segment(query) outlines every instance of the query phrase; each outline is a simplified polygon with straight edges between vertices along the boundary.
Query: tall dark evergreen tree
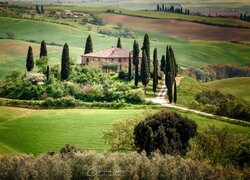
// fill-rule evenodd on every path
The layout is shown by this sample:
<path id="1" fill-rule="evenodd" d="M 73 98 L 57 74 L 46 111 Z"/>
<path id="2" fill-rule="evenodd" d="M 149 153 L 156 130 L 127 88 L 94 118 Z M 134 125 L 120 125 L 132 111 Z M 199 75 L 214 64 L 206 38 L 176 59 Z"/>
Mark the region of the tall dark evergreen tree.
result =
<path id="1" fill-rule="evenodd" d="M 161 61 L 160 70 L 163 72 L 165 72 L 165 68 L 166 64 L 165 55 L 162 55 Z"/>
<path id="2" fill-rule="evenodd" d="M 93 48 L 92 39 L 90 35 L 89 35 L 86 41 L 85 47 L 85 51 L 84 54 L 92 53 L 93 52 Z"/>
<path id="3" fill-rule="evenodd" d="M 50 70 L 49 66 L 47 66 L 46 75 L 47 82 L 49 80 L 50 76 Z"/>
<path id="4" fill-rule="evenodd" d="M 165 84 L 167 87 L 168 81 L 169 81 L 171 80 L 167 78 L 169 78 L 168 74 L 171 70 L 171 56 L 169 51 L 169 47 L 167 45 L 166 52 L 166 56 L 165 71 Z"/>
<path id="5" fill-rule="evenodd" d="M 147 34 L 145 34 L 144 39 L 142 50 L 144 49 L 145 51 L 148 64 L 148 67 L 150 73 L 150 67 L 151 63 L 150 58 L 150 46 L 149 35 Z"/>
<path id="6" fill-rule="evenodd" d="M 172 103 L 172 96 L 173 98 L 172 93 L 173 95 L 172 90 L 172 82 L 170 80 L 168 81 L 167 82 L 167 91 L 169 102 Z M 172 75 L 171 72 L 168 72 L 168 76 L 167 74 L 168 78 L 169 79 L 172 79 Z"/>
<path id="7" fill-rule="evenodd" d="M 160 11 L 160 6 L 161 5 L 157 4 L 157 11 Z"/>
<path id="8" fill-rule="evenodd" d="M 36 6 L 36 11 L 39 15 L 41 13 L 39 7 L 38 3 Z"/>
<path id="9" fill-rule="evenodd" d="M 173 100 L 175 104 L 177 101 L 177 88 L 176 81 L 174 81 L 174 100 Z"/>
<path id="10" fill-rule="evenodd" d="M 158 83 L 158 62 L 157 53 L 157 49 L 158 48 L 154 49 L 154 53 L 153 57 L 154 55 L 153 62 L 154 69 L 153 76 L 153 91 L 155 94 L 157 89 Z"/>
<path id="11" fill-rule="evenodd" d="M 41 42 L 40 53 L 40 58 L 43 57 L 47 57 L 47 50 L 45 41 L 43 41 Z"/>
<path id="12" fill-rule="evenodd" d="M 149 82 L 150 76 L 148 65 L 147 56 L 145 51 L 143 48 L 142 52 L 142 56 L 141 67 L 141 79 L 142 83 L 144 86 L 144 91 L 146 95 L 146 88 Z"/>
<path id="13" fill-rule="evenodd" d="M 41 7 L 41 14 L 44 14 L 44 8 L 42 4 Z"/>
<path id="14" fill-rule="evenodd" d="M 121 41 L 120 37 L 119 36 L 117 43 L 117 48 L 122 48 Z"/>
<path id="15" fill-rule="evenodd" d="M 166 52 L 166 56 L 165 79 L 165 83 L 167 87 L 168 91 L 168 94 L 169 102 L 172 103 L 172 98 L 173 94 L 172 90 L 175 80 L 176 75 L 177 77 L 178 67 L 179 66 L 177 66 L 174 54 L 174 52 L 171 46 L 169 48 L 167 45 Z M 177 93 L 176 96 L 177 98 Z"/>
<path id="16" fill-rule="evenodd" d="M 129 53 L 129 59 L 128 72 L 128 80 L 131 81 L 132 77 L 132 64 L 131 53 Z"/>
<path id="17" fill-rule="evenodd" d="M 33 47 L 29 46 L 27 56 L 26 63 L 26 67 L 27 71 L 32 71 L 32 70 L 34 67 L 34 61 L 32 48 Z"/>
<path id="18" fill-rule="evenodd" d="M 139 49 L 139 45 L 136 41 L 135 39 L 133 46 L 133 62 L 135 73 L 134 83 L 136 87 L 138 86 L 139 78 L 139 55 L 140 51 Z"/>
<path id="19" fill-rule="evenodd" d="M 69 53 L 69 49 L 67 43 L 66 43 L 63 48 L 62 56 L 61 67 L 61 80 L 65 80 L 69 77 L 70 71 L 70 62 Z"/>

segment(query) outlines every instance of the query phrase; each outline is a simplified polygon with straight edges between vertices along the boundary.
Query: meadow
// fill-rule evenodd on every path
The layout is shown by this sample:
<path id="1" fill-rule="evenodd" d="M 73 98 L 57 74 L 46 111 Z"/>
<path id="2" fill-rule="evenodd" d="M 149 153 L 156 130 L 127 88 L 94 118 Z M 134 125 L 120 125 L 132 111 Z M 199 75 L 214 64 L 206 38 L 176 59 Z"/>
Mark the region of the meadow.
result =
<path id="1" fill-rule="evenodd" d="M 242 77 L 238 78 L 234 78 L 219 80 L 207 83 L 205 84 L 208 85 L 210 87 L 226 93 L 229 93 L 235 96 L 243 99 L 249 102 L 250 102 L 250 85 L 249 87 L 250 82 L 250 78 L 248 77 Z"/>
<path id="2" fill-rule="evenodd" d="M 14 40 L 0 39 L 0 49 L 1 53 L 0 58 L 1 67 L 0 80 L 10 71 L 14 69 L 24 70 L 27 50 L 30 44 L 34 49 L 35 55 L 37 55 L 39 50 L 39 44 L 43 39 L 49 44 L 55 44 L 58 46 L 48 46 L 49 57 L 51 64 L 60 63 L 62 46 L 64 43 L 68 43 L 70 48 L 70 57 L 76 62 L 80 62 L 80 55 L 83 55 L 86 39 L 89 34 L 91 35 L 95 51 L 111 47 L 116 45 L 117 39 L 116 37 L 107 36 L 94 31 L 88 31 L 80 28 L 72 27 L 65 25 L 48 22 L 32 20 L 0 17 L 0 38 L 7 38 L 6 33 L 10 32 L 14 34 Z M 154 48 L 158 48 L 158 58 L 160 59 L 161 55 L 166 53 L 165 52 L 166 45 L 171 45 L 174 49 L 178 64 L 185 67 L 196 66 L 204 66 L 214 64 L 219 64 L 228 63 L 238 65 L 243 65 L 249 63 L 250 50 L 250 46 L 239 44 L 220 41 L 210 41 L 192 40 L 154 33 L 149 33 L 151 41 L 151 52 Z M 134 39 L 122 38 L 122 44 L 124 49 L 132 49 L 132 46 Z M 140 45 L 142 44 L 144 34 L 148 32 L 135 30 L 135 34 Z M 31 41 L 35 43 L 25 42 L 27 41 Z M 15 67 L 13 69 L 13 63 L 15 63 Z"/>
<path id="3" fill-rule="evenodd" d="M 37 154 L 52 151 L 57 151 L 64 145 L 68 143 L 87 150 L 95 150 L 98 152 L 103 152 L 107 150 L 108 146 L 102 138 L 102 131 L 110 129 L 113 122 L 120 120 L 125 120 L 142 113 L 146 110 L 125 109 L 121 110 L 93 109 L 75 109 L 41 110 L 37 110 L 9 107 L 0 107 L 0 154 L 30 153 Z M 179 111 L 184 115 L 194 120 L 198 125 L 198 129 L 201 130 L 205 128 L 209 125 L 214 125 L 219 128 L 222 128 L 226 126 L 234 133 L 240 133 L 250 135 L 249 132 L 250 128 L 227 123 L 211 118 L 204 117 L 188 112 Z M 150 111 L 157 111 L 155 110 L 149 110 Z"/>

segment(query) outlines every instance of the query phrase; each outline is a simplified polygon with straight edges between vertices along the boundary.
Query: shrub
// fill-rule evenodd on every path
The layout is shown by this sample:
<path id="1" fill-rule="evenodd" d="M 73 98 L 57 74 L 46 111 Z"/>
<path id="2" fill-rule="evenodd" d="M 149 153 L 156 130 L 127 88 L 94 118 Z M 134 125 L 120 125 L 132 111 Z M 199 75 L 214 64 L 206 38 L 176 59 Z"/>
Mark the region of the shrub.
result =
<path id="1" fill-rule="evenodd" d="M 57 153 L 50 155 L 46 154 L 34 157 L 25 155 L 11 156 L 0 156 L 0 176 L 2 180 L 17 179 L 59 179 L 66 180 L 71 179 L 75 180 L 80 179 L 114 179 L 118 180 L 133 179 L 247 179 L 247 169 L 241 172 L 233 167 L 212 166 L 201 162 L 168 155 L 162 155 L 158 153 L 154 153 L 149 159 L 143 152 L 142 154 L 132 153 L 108 153 L 102 154 L 94 152 L 76 152 L 72 151 L 63 155 L 61 153 Z"/>
<path id="2" fill-rule="evenodd" d="M 28 100 L 35 99 L 43 99 L 45 95 L 45 89 L 44 85 L 31 84 L 33 83 L 28 79 L 26 79 L 27 77 L 21 73 L 17 71 L 15 71 L 13 72 L 5 78 L 5 79 L 0 85 L 0 96 L 2 97 L 16 99 Z"/>
<path id="3" fill-rule="evenodd" d="M 65 96 L 67 97 L 64 97 L 56 99 L 50 98 L 46 98 L 43 104 L 43 106 L 48 107 L 74 107 L 78 106 L 80 102 L 73 97 L 69 96 Z"/>
<path id="4" fill-rule="evenodd" d="M 135 127 L 134 132 L 134 139 L 136 148 L 139 153 L 145 150 L 148 155 L 152 152 L 159 149 L 161 153 L 166 154 L 176 154 L 185 155 L 186 151 L 187 151 L 188 141 L 191 138 L 195 135 L 197 130 L 197 126 L 195 122 L 177 113 L 165 110 L 162 110 L 153 115 L 149 116 L 142 121 Z"/>
<path id="5" fill-rule="evenodd" d="M 248 137 L 241 135 L 237 135 L 233 134 L 226 128 L 220 129 L 213 126 L 209 126 L 205 131 L 199 132 L 197 136 L 193 138 L 190 142 L 190 149 L 186 156 L 196 160 L 205 161 L 213 165 L 217 165 L 219 164 L 223 166 L 232 165 L 241 169 L 250 167 L 250 142 Z"/>
<path id="6" fill-rule="evenodd" d="M 145 96 L 143 90 L 139 89 L 141 90 L 134 89 L 136 90 L 131 90 L 126 92 L 124 96 L 125 101 L 128 103 L 135 104 L 139 104 L 144 102 Z"/>
<path id="7" fill-rule="evenodd" d="M 215 90 L 215 91 L 206 90 L 201 92 L 196 95 L 196 100 L 203 105 L 204 105 L 203 109 L 207 112 L 214 113 L 218 115 L 234 118 L 237 118 L 248 121 L 250 117 L 250 107 L 248 103 L 242 100 L 239 100 L 231 94 L 226 94 L 222 93 L 219 91 Z"/>

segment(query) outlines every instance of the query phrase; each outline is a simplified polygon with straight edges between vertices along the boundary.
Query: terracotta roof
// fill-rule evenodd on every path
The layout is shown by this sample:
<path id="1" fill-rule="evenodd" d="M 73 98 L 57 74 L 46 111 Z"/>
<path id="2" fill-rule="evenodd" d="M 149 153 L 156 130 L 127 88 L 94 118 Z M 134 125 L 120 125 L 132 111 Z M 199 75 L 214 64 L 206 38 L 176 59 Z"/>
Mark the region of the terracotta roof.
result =
<path id="1" fill-rule="evenodd" d="M 119 48 L 115 47 L 113 48 L 106 49 L 92 53 L 89 53 L 81 56 L 85 57 L 92 57 L 109 58 L 128 58 L 129 56 L 129 51 Z"/>

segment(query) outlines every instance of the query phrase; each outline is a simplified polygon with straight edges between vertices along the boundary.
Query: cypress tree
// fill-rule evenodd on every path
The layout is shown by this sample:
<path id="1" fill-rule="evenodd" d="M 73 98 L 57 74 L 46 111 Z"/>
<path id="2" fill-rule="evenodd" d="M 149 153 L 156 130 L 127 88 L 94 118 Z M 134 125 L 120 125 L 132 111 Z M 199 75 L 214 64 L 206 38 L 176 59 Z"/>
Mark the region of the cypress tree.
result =
<path id="1" fill-rule="evenodd" d="M 169 102 L 172 103 L 172 82 L 171 81 L 167 81 L 167 91 Z M 168 79 L 172 79 L 171 75 L 172 76 L 171 72 L 170 71 L 167 76 L 168 76 Z"/>
<path id="2" fill-rule="evenodd" d="M 129 59 L 128 72 L 128 80 L 131 81 L 132 77 L 131 78 L 132 75 L 132 71 L 131 73 L 132 69 L 132 64 L 131 53 L 129 53 Z"/>
<path id="3" fill-rule="evenodd" d="M 86 41 L 85 47 L 85 51 L 84 54 L 92 53 L 93 52 L 93 48 L 92 39 L 90 35 L 89 35 Z"/>
<path id="4" fill-rule="evenodd" d="M 67 43 L 66 43 L 63 48 L 62 56 L 61 67 L 61 80 L 65 80 L 69 77 L 70 69 L 70 62 L 69 53 L 69 49 Z"/>
<path id="5" fill-rule="evenodd" d="M 36 6 L 36 11 L 39 15 L 40 14 L 40 10 L 38 4 Z"/>
<path id="6" fill-rule="evenodd" d="M 122 48 L 121 41 L 120 37 L 119 36 L 117 43 L 117 48 Z"/>
<path id="7" fill-rule="evenodd" d="M 157 89 L 158 81 L 158 64 L 157 53 L 157 49 L 158 48 L 154 49 L 154 56 L 153 63 L 154 67 L 153 80 L 153 92 L 155 93 Z"/>
<path id="8" fill-rule="evenodd" d="M 145 50 L 143 48 L 142 52 L 142 56 L 141 69 L 141 79 L 142 83 L 144 86 L 144 91 L 146 95 L 146 89 L 147 85 L 149 82 L 150 75 L 149 72 L 147 57 Z"/>
<path id="9" fill-rule="evenodd" d="M 171 70 L 171 58 L 169 48 L 167 45 L 166 52 L 166 56 L 165 71 L 165 85 L 167 86 L 168 81 L 169 81 L 171 80 L 167 78 L 169 78 L 168 74 Z"/>
<path id="10" fill-rule="evenodd" d="M 27 56 L 26 63 L 26 67 L 27 71 L 32 71 L 32 70 L 34 67 L 34 61 L 32 48 L 33 47 L 29 46 Z"/>
<path id="11" fill-rule="evenodd" d="M 43 57 L 47 57 L 47 50 L 45 41 L 44 40 L 41 42 L 40 53 L 40 58 Z"/>
<path id="12" fill-rule="evenodd" d="M 162 55 L 161 62 L 160 70 L 165 73 L 165 68 L 166 64 L 165 55 Z"/>
<path id="13" fill-rule="evenodd" d="M 146 58 L 148 62 L 148 67 L 150 73 L 150 64 L 151 66 L 150 57 L 150 46 L 149 35 L 147 34 L 145 34 L 144 39 L 142 50 L 144 49 L 146 54 Z"/>
<path id="14" fill-rule="evenodd" d="M 41 7 L 41 14 L 44 14 L 44 8 L 42 4 Z"/>
<path id="15" fill-rule="evenodd" d="M 173 100 L 175 104 L 177 101 L 177 88 L 176 81 L 174 81 L 174 100 Z"/>
<path id="16" fill-rule="evenodd" d="M 139 45 L 136 41 L 135 39 L 133 46 L 133 63 L 135 72 L 135 76 L 134 83 L 136 87 L 138 86 L 139 76 L 139 55 L 140 51 L 139 49 Z"/>
<path id="17" fill-rule="evenodd" d="M 47 66 L 46 75 L 47 82 L 49 80 L 50 74 L 50 70 L 49 66 Z"/>

